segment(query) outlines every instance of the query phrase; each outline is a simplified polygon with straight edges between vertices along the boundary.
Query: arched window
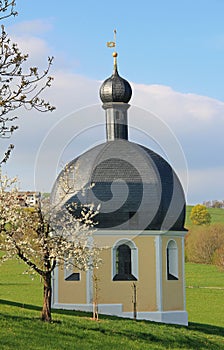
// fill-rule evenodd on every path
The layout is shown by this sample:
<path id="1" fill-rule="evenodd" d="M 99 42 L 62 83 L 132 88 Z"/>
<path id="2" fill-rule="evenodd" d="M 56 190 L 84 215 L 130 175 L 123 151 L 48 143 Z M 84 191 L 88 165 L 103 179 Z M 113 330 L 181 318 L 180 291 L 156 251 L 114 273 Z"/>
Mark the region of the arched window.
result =
<path id="1" fill-rule="evenodd" d="M 120 244 L 115 245 L 113 249 L 113 279 L 114 281 L 133 280 L 137 280 L 136 276 L 137 272 L 137 249 L 134 244 L 130 241 L 122 242 L 121 240 Z"/>
<path id="2" fill-rule="evenodd" d="M 167 279 L 170 280 L 178 280 L 178 250 L 176 242 L 173 240 L 171 240 L 168 242 L 166 254 L 167 260 Z"/>

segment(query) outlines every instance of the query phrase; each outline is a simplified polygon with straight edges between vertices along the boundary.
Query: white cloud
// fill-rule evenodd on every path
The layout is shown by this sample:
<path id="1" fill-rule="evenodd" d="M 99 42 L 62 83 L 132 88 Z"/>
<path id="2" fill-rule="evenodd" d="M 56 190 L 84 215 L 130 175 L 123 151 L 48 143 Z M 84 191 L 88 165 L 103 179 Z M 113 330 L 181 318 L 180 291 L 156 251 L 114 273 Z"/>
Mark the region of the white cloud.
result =
<path id="1" fill-rule="evenodd" d="M 224 103 L 206 96 L 202 96 L 190 93 L 182 93 L 175 91 L 170 87 L 158 85 L 148 85 L 133 84 L 135 90 L 133 99 L 134 103 L 150 110 L 162 117 L 166 122 L 173 124 L 174 122 L 180 124 L 181 126 L 185 125 L 190 130 L 194 128 L 196 122 L 197 126 L 203 122 L 204 123 L 211 124 L 216 116 L 224 122 Z"/>
<path id="2" fill-rule="evenodd" d="M 53 29 L 52 19 L 50 18 L 46 19 L 48 20 L 38 19 L 30 21 L 25 21 L 14 24 L 13 25 L 9 27 L 9 32 L 13 33 L 17 33 L 18 36 L 29 37 L 29 36 L 41 34 L 45 32 L 49 31 Z"/>
<path id="3" fill-rule="evenodd" d="M 27 61 L 24 65 L 24 67 L 30 67 L 35 66 L 40 68 L 41 69 L 46 69 L 47 67 L 48 61 L 48 57 L 49 57 L 53 56 L 53 52 L 51 48 L 50 49 L 45 41 L 45 40 L 40 38 L 28 36 L 27 37 L 15 35 L 11 37 L 12 41 L 17 43 L 20 50 L 23 54 L 28 54 L 29 56 Z"/>
<path id="4" fill-rule="evenodd" d="M 49 46 L 45 39 L 41 38 L 42 34 L 49 31 L 53 28 L 52 21 L 51 19 L 46 20 L 38 19 L 37 20 L 27 21 L 17 23 L 7 28 L 11 41 L 16 43 L 23 54 L 28 54 L 29 56 L 27 63 L 24 64 L 25 67 L 36 66 L 40 67 L 40 69 L 46 69 L 48 56 L 53 56 L 54 52 L 53 48 Z"/>

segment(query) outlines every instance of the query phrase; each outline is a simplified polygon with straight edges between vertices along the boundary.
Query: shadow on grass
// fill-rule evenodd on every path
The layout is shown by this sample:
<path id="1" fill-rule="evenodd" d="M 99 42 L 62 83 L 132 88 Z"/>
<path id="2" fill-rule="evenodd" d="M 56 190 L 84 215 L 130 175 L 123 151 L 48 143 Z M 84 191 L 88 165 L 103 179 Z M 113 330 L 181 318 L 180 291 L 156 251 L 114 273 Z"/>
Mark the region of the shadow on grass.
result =
<path id="1" fill-rule="evenodd" d="M 6 282 L 8 283 L 0 283 L 0 286 L 19 286 L 17 285 L 22 286 L 28 286 L 31 284 L 27 283 L 10 283 Z"/>
<path id="2" fill-rule="evenodd" d="M 76 322 L 74 319 L 74 327 L 82 332 L 85 331 L 85 338 L 87 342 L 91 338 L 93 334 L 99 334 L 106 337 L 116 338 L 119 344 L 119 338 L 125 339 L 133 341 L 152 342 L 163 344 L 167 349 L 174 345 L 178 349 L 185 348 L 195 350 L 204 349 L 206 344 L 207 348 L 221 349 L 222 347 L 213 342 L 216 340 L 208 339 L 207 335 L 223 337 L 224 333 L 224 329 L 223 327 L 197 323 L 189 323 L 188 327 L 176 325 L 170 325 L 141 320 L 135 321 L 129 319 L 121 318 L 114 316 L 100 315 L 100 322 L 85 322 L 85 318 L 89 320 L 93 314 L 79 311 L 52 309 L 53 323 L 59 323 L 56 315 L 76 316 L 81 318 L 84 322 Z M 7 305 L 30 310 L 41 311 L 41 307 L 33 305 L 20 303 L 6 300 L 0 300 L 0 305 Z M 17 321 L 25 316 L 15 316 L 5 315 L 5 317 L 10 318 Z M 74 335 L 72 329 L 66 329 L 66 335 L 73 337 Z M 27 320 L 36 320 L 36 317 L 31 318 L 25 317 Z M 62 335 L 65 329 L 63 328 L 59 331 Z M 105 321 L 113 321 L 111 322 L 103 322 Z M 124 324 L 126 320 L 128 324 Z"/>
<path id="3" fill-rule="evenodd" d="M 224 337 L 224 327 L 212 325 L 206 324 L 196 323 L 190 322 L 187 329 L 200 332 L 205 334 L 221 336 Z"/>
<path id="4" fill-rule="evenodd" d="M 168 326 L 171 330 L 171 328 L 176 329 L 184 329 L 187 331 L 197 331 L 201 333 L 220 336 L 224 337 L 224 327 L 220 326 L 205 324 L 189 322 L 189 325 L 187 326 L 168 324 L 150 321 L 142 320 L 137 320 L 135 321 L 129 318 L 123 318 L 115 316 L 99 314 L 99 320 L 113 320 L 117 322 L 121 322 L 125 320 L 132 321 L 138 324 L 138 323 L 148 325 Z M 53 313 L 58 314 L 62 314 L 74 316 L 85 317 L 89 317 L 89 319 L 92 315 L 91 313 L 80 311 L 72 311 L 66 310 L 54 309 Z"/>
<path id="5" fill-rule="evenodd" d="M 38 306 L 27 304 L 17 302 L 1 299 L 0 300 L 0 305 L 5 305 L 17 307 L 25 309 L 32 310 L 41 311 L 42 308 Z"/>
<path id="6" fill-rule="evenodd" d="M 97 324 L 89 325 L 88 330 L 98 332 L 106 336 L 111 336 L 121 338 L 125 338 L 128 340 L 148 342 L 153 342 L 158 344 L 162 344 L 166 348 L 170 348 L 174 347 L 180 349 L 189 349 L 193 350 L 204 349 L 223 349 L 223 344 L 220 346 L 214 342 L 216 340 L 208 339 L 207 335 L 223 337 L 224 335 L 224 328 L 222 327 L 204 324 L 194 323 L 190 323 L 189 327 L 178 325 L 174 325 L 142 320 L 135 321 L 130 319 L 104 315 L 100 315 L 100 320 L 110 320 L 115 322 L 113 328 L 109 322 L 108 326 L 98 323 L 98 327 Z M 124 321 L 129 321 L 129 327 L 124 327 Z M 84 327 L 80 324 L 76 324 L 76 327 L 81 329 Z M 84 316 L 81 311 L 78 316 L 82 317 Z M 198 331 L 198 335 L 194 333 Z M 131 321 L 132 323 L 133 327 L 131 327 Z M 139 325 L 136 327 L 133 325 Z"/>

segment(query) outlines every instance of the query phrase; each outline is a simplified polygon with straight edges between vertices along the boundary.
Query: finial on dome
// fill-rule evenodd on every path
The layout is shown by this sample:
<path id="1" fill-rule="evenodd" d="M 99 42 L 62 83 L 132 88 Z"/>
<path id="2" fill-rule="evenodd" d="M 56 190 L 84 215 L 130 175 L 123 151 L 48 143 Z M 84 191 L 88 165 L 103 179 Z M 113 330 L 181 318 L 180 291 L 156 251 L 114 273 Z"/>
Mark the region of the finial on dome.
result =
<path id="1" fill-rule="evenodd" d="M 112 75 L 104 81 L 100 88 L 100 96 L 101 100 L 104 104 L 107 103 L 118 103 L 127 103 L 130 101 L 132 94 L 132 90 L 130 85 L 128 81 L 127 81 L 119 75 L 117 68 L 117 59 L 118 53 L 114 50 L 114 51 L 112 55 L 114 59 L 114 70 Z M 107 42 L 107 47 L 112 48 L 116 48 L 116 28 L 114 31 L 114 41 Z"/>
<path id="2" fill-rule="evenodd" d="M 114 48 L 114 51 L 112 55 L 114 58 L 114 73 L 118 72 L 117 71 L 117 58 L 118 54 L 115 50 L 116 46 L 116 36 L 117 32 L 115 28 L 114 31 L 114 41 L 107 42 L 107 47 L 112 48 Z"/>

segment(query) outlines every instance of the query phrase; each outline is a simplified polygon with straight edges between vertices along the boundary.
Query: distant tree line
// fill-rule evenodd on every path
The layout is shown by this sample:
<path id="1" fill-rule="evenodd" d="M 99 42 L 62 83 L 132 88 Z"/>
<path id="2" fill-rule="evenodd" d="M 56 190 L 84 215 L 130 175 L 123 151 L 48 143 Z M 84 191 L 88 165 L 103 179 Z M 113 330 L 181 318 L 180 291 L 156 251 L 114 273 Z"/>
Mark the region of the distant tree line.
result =
<path id="1" fill-rule="evenodd" d="M 207 200 L 209 201 L 204 201 L 203 204 L 205 206 L 208 208 L 224 208 L 224 200 Z"/>

